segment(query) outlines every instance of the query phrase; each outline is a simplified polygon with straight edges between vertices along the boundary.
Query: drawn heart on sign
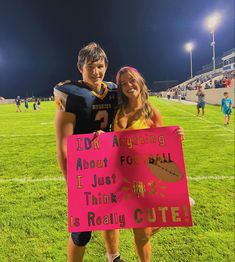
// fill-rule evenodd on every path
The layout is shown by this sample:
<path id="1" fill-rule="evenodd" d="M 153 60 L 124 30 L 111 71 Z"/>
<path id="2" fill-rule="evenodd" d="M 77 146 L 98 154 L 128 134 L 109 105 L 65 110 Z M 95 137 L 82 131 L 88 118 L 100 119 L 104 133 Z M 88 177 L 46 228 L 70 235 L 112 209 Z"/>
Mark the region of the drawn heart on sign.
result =
<path id="1" fill-rule="evenodd" d="M 148 163 L 148 167 L 152 174 L 160 180 L 162 181 L 169 182 L 176 182 L 182 179 L 183 175 L 181 171 L 175 162 L 171 160 L 169 161 L 166 160 L 164 156 L 164 158 L 159 157 L 155 158 L 157 159 L 150 157 Z"/>

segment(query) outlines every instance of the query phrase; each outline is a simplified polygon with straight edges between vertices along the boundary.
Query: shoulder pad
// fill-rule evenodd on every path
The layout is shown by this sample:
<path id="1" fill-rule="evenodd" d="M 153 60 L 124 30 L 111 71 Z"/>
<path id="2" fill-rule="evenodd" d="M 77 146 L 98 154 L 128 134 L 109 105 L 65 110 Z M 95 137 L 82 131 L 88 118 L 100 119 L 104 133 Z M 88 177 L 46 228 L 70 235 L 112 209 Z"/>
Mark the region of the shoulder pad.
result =
<path id="1" fill-rule="evenodd" d="M 69 84 L 73 81 L 69 80 L 65 80 L 64 82 L 60 82 L 55 86 L 62 86 L 66 84 Z"/>
<path id="2" fill-rule="evenodd" d="M 55 102 L 56 108 L 57 110 L 65 112 L 67 100 L 68 94 L 65 93 L 60 91 L 59 89 L 55 88 L 54 87 L 54 92 Z"/>
<path id="3" fill-rule="evenodd" d="M 108 82 L 104 81 L 105 85 L 106 83 L 109 90 L 113 90 L 117 89 L 117 85 L 116 84 L 112 82 Z"/>
<path id="4" fill-rule="evenodd" d="M 66 80 L 65 82 L 61 82 L 54 87 L 54 90 L 57 90 L 64 93 L 68 95 L 78 95 L 80 92 L 78 88 L 78 87 L 83 88 L 84 86 L 81 81 L 76 81 Z"/>

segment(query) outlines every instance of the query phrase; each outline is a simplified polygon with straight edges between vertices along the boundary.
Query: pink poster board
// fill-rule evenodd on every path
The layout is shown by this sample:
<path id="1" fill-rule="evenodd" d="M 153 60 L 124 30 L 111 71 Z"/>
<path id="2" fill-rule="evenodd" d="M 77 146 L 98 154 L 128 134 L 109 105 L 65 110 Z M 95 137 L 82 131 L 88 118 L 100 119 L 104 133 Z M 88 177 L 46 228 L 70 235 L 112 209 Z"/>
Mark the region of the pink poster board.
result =
<path id="1" fill-rule="evenodd" d="M 181 142 L 180 138 L 176 133 L 176 126 L 153 129 L 136 130 L 130 131 L 105 133 L 93 140 L 93 134 L 75 135 L 68 137 L 67 143 L 68 165 L 68 226 L 69 232 L 76 232 L 100 230 L 106 230 L 120 228 L 167 227 L 188 226 L 192 226 L 192 222 L 187 185 L 186 175 Z"/>

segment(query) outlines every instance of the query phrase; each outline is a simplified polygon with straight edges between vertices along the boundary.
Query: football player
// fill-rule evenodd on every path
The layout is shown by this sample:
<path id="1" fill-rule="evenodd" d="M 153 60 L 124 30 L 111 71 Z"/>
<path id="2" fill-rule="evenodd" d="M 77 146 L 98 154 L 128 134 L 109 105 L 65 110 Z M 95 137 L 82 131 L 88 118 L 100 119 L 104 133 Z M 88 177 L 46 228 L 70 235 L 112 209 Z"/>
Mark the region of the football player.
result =
<path id="1" fill-rule="evenodd" d="M 78 57 L 77 67 L 82 75 L 82 80 L 76 81 L 72 81 L 68 80 L 64 82 L 57 84 L 54 89 L 55 102 L 57 107 L 56 116 L 56 142 L 58 163 L 65 178 L 67 181 L 67 171 L 66 162 L 67 158 L 66 147 L 66 139 L 67 135 L 90 133 L 100 130 L 106 131 L 110 131 L 110 126 L 113 120 L 114 111 L 117 104 L 117 89 L 114 83 L 103 81 L 108 65 L 108 59 L 103 49 L 97 43 L 91 43 L 80 50 Z M 71 234 L 68 243 L 68 261 L 82 261 L 84 254 L 86 245 L 89 241 L 91 237 L 91 232 L 77 232 Z M 116 262 L 121 261 L 118 251 L 118 230 L 110 230 L 103 232 L 107 253 L 107 260 Z"/>
<path id="2" fill-rule="evenodd" d="M 16 100 L 15 98 L 15 103 L 17 107 L 16 112 L 21 112 L 21 107 L 20 109 L 21 101 L 20 96 L 17 96 Z"/>

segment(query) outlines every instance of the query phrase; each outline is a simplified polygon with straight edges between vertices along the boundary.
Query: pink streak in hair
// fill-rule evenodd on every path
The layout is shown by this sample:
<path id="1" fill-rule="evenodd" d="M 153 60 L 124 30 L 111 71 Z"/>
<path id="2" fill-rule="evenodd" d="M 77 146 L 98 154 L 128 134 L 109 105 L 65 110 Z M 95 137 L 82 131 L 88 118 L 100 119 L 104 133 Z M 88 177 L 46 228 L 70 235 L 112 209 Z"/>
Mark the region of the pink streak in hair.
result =
<path id="1" fill-rule="evenodd" d="M 116 76 L 116 83 L 118 83 L 118 80 L 120 76 L 120 73 L 126 70 L 134 71 L 135 72 L 140 75 L 139 71 L 135 68 L 130 66 L 125 66 L 121 68 L 118 72 Z"/>

